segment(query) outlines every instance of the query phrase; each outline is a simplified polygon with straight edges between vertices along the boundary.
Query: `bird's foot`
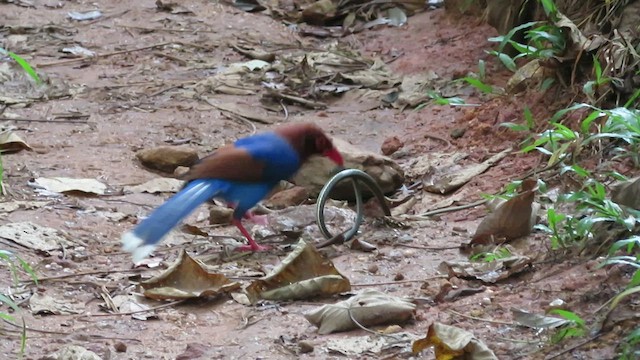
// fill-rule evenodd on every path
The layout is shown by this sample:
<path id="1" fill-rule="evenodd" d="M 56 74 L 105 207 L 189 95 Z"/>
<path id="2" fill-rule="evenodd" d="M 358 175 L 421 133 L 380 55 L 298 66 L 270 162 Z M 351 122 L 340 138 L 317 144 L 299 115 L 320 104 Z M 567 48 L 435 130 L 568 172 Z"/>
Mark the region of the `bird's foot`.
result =
<path id="1" fill-rule="evenodd" d="M 254 214 L 251 212 L 247 212 L 244 217 L 245 218 L 255 224 L 260 225 L 266 226 L 269 225 L 268 216 L 269 215 L 258 215 Z"/>
<path id="2" fill-rule="evenodd" d="M 234 251 L 243 252 L 251 251 L 252 252 L 263 252 L 267 251 L 271 249 L 271 247 L 257 244 L 253 245 L 249 244 L 251 245 L 243 245 L 235 248 Z"/>

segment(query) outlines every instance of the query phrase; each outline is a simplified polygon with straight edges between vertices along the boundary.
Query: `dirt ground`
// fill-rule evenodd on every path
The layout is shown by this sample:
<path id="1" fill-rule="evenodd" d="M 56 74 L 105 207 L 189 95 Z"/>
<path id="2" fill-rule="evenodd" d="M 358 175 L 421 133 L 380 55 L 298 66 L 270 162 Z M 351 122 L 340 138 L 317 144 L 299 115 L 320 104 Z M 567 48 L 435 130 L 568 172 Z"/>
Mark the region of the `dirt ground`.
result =
<path id="1" fill-rule="evenodd" d="M 28 221 L 63 231 L 76 246 L 44 255 L 0 238 L 0 248 L 15 251 L 28 261 L 45 280 L 17 295 L 29 330 L 25 358 L 40 359 L 69 344 L 80 345 L 106 359 L 223 359 L 350 358 L 373 359 L 409 358 L 407 343 L 376 353 L 345 356 L 327 348 L 333 340 L 372 335 L 362 329 L 322 336 L 301 314 L 333 299 L 245 306 L 227 296 L 183 303 L 156 309 L 157 317 L 141 320 L 105 311 L 105 299 L 138 291 L 134 283 L 158 273 L 174 261 L 180 249 L 212 253 L 221 251 L 218 240 L 184 235 L 187 242 L 164 248 L 157 256 L 163 260 L 159 267 L 133 269 L 129 256 L 118 249 L 120 236 L 169 195 L 140 194 L 108 197 L 65 196 L 56 198 L 39 196 L 27 182 L 36 177 L 97 178 L 115 187 L 141 183 L 159 176 L 143 168 L 134 156 L 137 149 L 184 142 L 204 155 L 225 143 L 252 132 L 248 124 L 229 117 L 204 102 L 181 96 L 181 87 L 214 73 L 218 66 L 248 60 L 227 45 L 240 37 L 264 42 L 293 44 L 302 38 L 284 24 L 265 15 L 248 13 L 218 2 L 189 0 L 180 3 L 191 15 L 159 12 L 153 0 L 129 2 L 119 0 L 86 2 L 33 1 L 35 8 L 0 2 L 0 25 L 31 27 L 26 39 L 10 50 L 23 55 L 51 80 L 65 82 L 75 95 L 4 109 L 24 119 L 46 119 L 55 114 L 79 113 L 78 122 L 5 121 L 35 150 L 3 156 L 7 200 L 47 200 L 46 205 L 2 214 L 0 224 Z M 552 300 L 563 299 L 569 309 L 587 317 L 620 289 L 619 273 L 596 268 L 597 263 L 558 258 L 538 262 L 523 273 L 495 284 L 483 284 L 484 291 L 437 304 L 432 301 L 441 284 L 436 267 L 444 260 L 464 260 L 458 249 L 426 250 L 424 246 L 445 247 L 467 242 L 487 210 L 480 207 L 446 214 L 428 221 L 408 222 L 409 228 L 396 230 L 371 254 L 338 246 L 331 260 L 351 282 L 355 292 L 370 288 L 394 295 L 420 299 L 415 319 L 403 325 L 402 330 L 422 337 L 434 320 L 466 329 L 486 344 L 502 359 L 541 359 L 562 350 L 567 344 L 545 347 L 547 334 L 513 324 L 511 307 L 542 314 Z M 396 136 L 406 144 L 396 158 L 401 165 L 429 152 L 469 152 L 469 161 L 479 162 L 517 143 L 518 137 L 497 126 L 504 121 L 520 122 L 523 106 L 529 105 L 540 118 L 552 111 L 556 97 L 527 92 L 518 96 L 485 97 L 467 89 L 462 96 L 479 107 L 451 107 L 432 104 L 419 110 L 384 108 L 363 111 L 350 109 L 348 100 L 335 100 L 327 110 L 315 111 L 296 108 L 285 121 L 311 121 L 364 149 L 377 152 L 385 138 Z M 380 27 L 340 39 L 365 55 L 389 60 L 400 54 L 389 66 L 399 76 L 431 71 L 444 79 L 455 79 L 477 69 L 478 59 L 484 59 L 492 82 L 503 86 L 509 74 L 485 53 L 494 30 L 472 18 L 450 18 L 441 8 L 413 15 L 404 27 Z M 465 203 L 479 200 L 482 193 L 494 193 L 538 164 L 538 157 L 512 154 L 459 190 Z M 229 277 L 267 272 L 291 250 L 283 244 L 271 252 L 254 254 L 237 260 L 219 260 Z M 618 334 L 614 332 L 557 359 L 611 359 Z M 77 313 L 57 315 L 31 315 L 28 304 L 31 293 L 45 294 L 75 307 Z M 128 49 L 146 48 L 99 58 L 87 64 L 61 61 L 61 48 L 76 44 L 103 54 Z M 6 324 L 0 327 L 0 358 L 15 358 L 20 345 L 14 328 Z M 97 7 L 106 15 L 92 22 L 73 22 L 66 17 L 69 11 L 86 11 Z M 530 250 L 544 252 L 548 241 L 542 234 L 533 234 L 525 241 Z M 257 105 L 260 97 L 216 94 L 215 99 Z M 204 226 L 207 212 L 203 206 L 187 222 Z M 298 354 L 301 340 L 315 347 L 311 353 Z M 231 226 L 215 229 L 216 234 L 238 235 Z M 319 45 L 335 40 L 304 38 L 306 44 Z M 433 350 L 425 350 L 414 358 L 433 358 Z M 417 213 L 429 210 L 429 204 L 420 203 L 413 210 Z M 452 130 L 465 130 L 463 137 L 451 138 Z M 9 277 L 0 279 L 3 290 L 11 286 Z M 398 237 L 408 237 L 407 246 L 398 246 Z M 0 41 L 11 34 L 0 27 Z M 481 285 L 459 280 L 460 287 Z M 105 216 L 105 213 L 122 213 L 123 217 Z M 146 301 L 152 308 L 163 303 Z M 256 124 L 259 131 L 269 126 Z"/>

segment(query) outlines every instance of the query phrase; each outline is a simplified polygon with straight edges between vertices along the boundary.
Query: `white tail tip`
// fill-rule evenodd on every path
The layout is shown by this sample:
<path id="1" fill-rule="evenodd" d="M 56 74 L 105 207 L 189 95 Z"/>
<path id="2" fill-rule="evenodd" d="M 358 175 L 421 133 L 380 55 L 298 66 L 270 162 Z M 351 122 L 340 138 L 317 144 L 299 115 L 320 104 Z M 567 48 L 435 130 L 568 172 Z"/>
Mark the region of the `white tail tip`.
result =
<path id="1" fill-rule="evenodd" d="M 137 236 L 132 232 L 127 232 L 122 236 L 121 241 L 122 246 L 123 250 L 132 253 L 132 259 L 134 263 L 139 262 L 149 256 L 155 248 L 155 245 L 144 245 L 143 239 Z"/>

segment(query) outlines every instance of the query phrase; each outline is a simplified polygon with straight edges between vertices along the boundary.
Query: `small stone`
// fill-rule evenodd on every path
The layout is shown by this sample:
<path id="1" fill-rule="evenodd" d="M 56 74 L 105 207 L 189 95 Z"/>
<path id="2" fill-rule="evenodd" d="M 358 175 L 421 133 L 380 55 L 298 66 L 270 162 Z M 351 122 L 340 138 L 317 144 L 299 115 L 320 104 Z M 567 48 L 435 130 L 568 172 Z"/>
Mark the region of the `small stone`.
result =
<path id="1" fill-rule="evenodd" d="M 114 344 L 114 348 L 116 352 L 123 353 L 127 351 L 127 345 L 123 342 L 116 342 L 118 343 Z"/>
<path id="2" fill-rule="evenodd" d="M 384 140 L 384 141 L 381 147 L 381 151 L 384 155 L 388 156 L 394 153 L 400 149 L 404 146 L 404 144 L 398 137 L 394 136 L 393 136 Z"/>
<path id="3" fill-rule="evenodd" d="M 136 156 L 144 166 L 153 169 L 171 173 L 179 166 L 189 167 L 196 163 L 199 158 L 196 150 L 187 147 L 169 146 L 158 146 L 160 147 L 151 148 L 142 150 L 136 153 Z"/>
<path id="4" fill-rule="evenodd" d="M 266 202 L 267 206 L 274 209 L 281 209 L 302 204 L 309 198 L 309 194 L 308 190 L 303 187 L 297 186 L 278 192 L 269 198 Z"/>
<path id="5" fill-rule="evenodd" d="M 402 273 L 397 273 L 394 277 L 394 281 L 399 281 L 404 280 L 405 277 L 404 276 Z"/>
<path id="6" fill-rule="evenodd" d="M 450 133 L 451 138 L 456 139 L 463 137 L 466 131 L 466 128 L 454 128 Z"/>
<path id="7" fill-rule="evenodd" d="M 299 341 L 298 344 L 299 349 L 300 353 L 310 353 L 314 351 L 314 345 L 307 341 Z"/>
<path id="8" fill-rule="evenodd" d="M 379 268 L 376 264 L 370 264 L 367 269 L 369 273 L 374 274 L 376 274 L 378 272 Z"/>
<path id="9" fill-rule="evenodd" d="M 491 305 L 492 301 L 491 298 L 487 297 L 483 297 L 481 300 L 481 304 L 484 305 Z"/>
<path id="10" fill-rule="evenodd" d="M 233 209 L 228 208 L 219 206 L 215 206 L 210 209 L 209 216 L 209 222 L 211 225 L 224 224 L 229 224 L 232 219 Z"/>
<path id="11" fill-rule="evenodd" d="M 183 166 L 177 166 L 179 167 L 175 168 L 174 173 L 173 171 L 174 176 L 179 177 L 180 177 L 187 173 L 190 169 L 189 167 Z"/>
<path id="12" fill-rule="evenodd" d="M 401 332 L 403 330 L 401 326 L 397 325 L 391 325 L 381 331 L 382 334 L 392 334 Z"/>

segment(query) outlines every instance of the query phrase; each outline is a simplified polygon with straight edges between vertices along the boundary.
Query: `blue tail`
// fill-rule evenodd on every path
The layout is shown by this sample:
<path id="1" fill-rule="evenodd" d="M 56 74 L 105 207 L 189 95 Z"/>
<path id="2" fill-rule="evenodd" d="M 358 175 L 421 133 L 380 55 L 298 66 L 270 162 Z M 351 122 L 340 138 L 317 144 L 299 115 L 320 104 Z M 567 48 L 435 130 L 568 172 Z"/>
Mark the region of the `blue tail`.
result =
<path id="1" fill-rule="evenodd" d="M 219 180 L 209 179 L 200 179 L 192 181 L 188 184 L 179 192 L 155 210 L 149 217 L 144 220 L 133 230 L 123 235 L 121 241 L 124 250 L 132 253 L 134 262 L 138 262 L 149 255 L 164 236 L 200 205 L 215 196 L 222 190 L 221 188 L 224 183 Z"/>

